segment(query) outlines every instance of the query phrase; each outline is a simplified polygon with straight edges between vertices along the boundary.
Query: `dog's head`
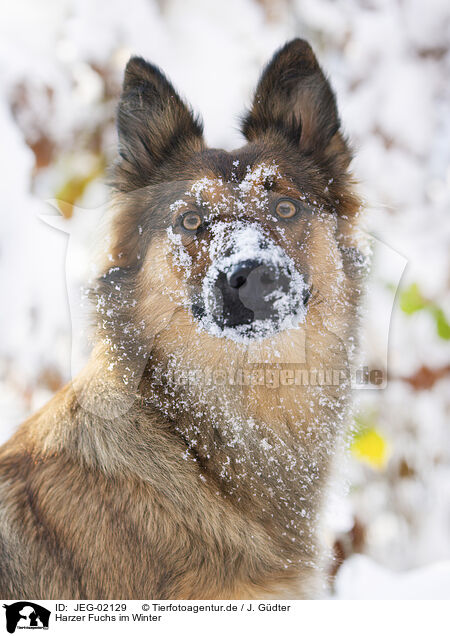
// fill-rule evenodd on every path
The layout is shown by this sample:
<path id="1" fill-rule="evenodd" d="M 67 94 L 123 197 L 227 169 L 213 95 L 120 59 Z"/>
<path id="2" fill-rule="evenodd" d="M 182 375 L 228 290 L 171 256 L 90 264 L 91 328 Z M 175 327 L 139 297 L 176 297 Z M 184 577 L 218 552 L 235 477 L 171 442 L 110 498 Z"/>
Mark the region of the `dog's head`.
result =
<path id="1" fill-rule="evenodd" d="M 139 58 L 132 58 L 127 65 L 118 114 L 119 157 L 114 174 L 116 208 L 107 270 L 100 281 L 101 327 L 121 332 L 132 325 L 133 338 L 141 342 L 143 333 L 152 337 L 176 322 L 176 330 L 196 329 L 198 339 L 213 336 L 242 344 L 287 332 L 300 326 L 331 329 L 343 339 L 357 294 L 355 274 L 360 264 L 355 221 L 359 203 L 352 190 L 349 173 L 350 151 L 342 135 L 334 95 L 308 43 L 297 38 L 278 51 L 261 75 L 252 106 L 241 125 L 247 144 L 232 153 L 205 147 L 201 125 L 161 71 Z"/>

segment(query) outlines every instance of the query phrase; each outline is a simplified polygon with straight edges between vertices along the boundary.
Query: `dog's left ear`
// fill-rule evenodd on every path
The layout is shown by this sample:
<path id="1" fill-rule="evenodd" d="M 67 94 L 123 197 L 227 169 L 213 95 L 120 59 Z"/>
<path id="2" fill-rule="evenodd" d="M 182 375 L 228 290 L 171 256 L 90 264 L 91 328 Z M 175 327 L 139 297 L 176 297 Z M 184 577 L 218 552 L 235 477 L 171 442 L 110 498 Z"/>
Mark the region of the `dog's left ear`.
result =
<path id="1" fill-rule="evenodd" d="M 288 43 L 276 53 L 263 72 L 257 87 L 252 107 L 243 120 L 243 132 L 248 141 L 255 141 L 265 134 L 274 131 L 282 134 L 297 146 L 302 153 L 328 153 L 330 144 L 336 146 L 335 150 L 348 151 L 341 137 L 336 139 L 340 124 L 334 94 L 318 63 L 310 46 L 305 40 L 295 39 Z"/>
<path id="2" fill-rule="evenodd" d="M 202 125 L 178 94 L 164 74 L 155 66 L 138 57 L 132 57 L 126 67 L 122 93 L 119 104 L 117 120 L 120 159 L 116 167 L 116 188 L 125 191 L 137 189 L 149 184 L 157 171 L 167 161 L 181 162 L 186 161 L 187 155 L 203 148 Z"/>

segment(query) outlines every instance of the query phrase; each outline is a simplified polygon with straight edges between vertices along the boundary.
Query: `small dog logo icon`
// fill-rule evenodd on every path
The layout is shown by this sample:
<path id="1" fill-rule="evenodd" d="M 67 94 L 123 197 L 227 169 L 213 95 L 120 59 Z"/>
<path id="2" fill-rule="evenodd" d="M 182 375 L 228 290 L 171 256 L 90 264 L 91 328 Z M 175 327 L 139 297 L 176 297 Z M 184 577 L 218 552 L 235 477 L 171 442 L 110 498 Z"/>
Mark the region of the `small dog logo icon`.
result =
<path id="1" fill-rule="evenodd" d="M 8 605 L 4 604 L 6 615 L 6 628 L 9 633 L 13 634 L 18 626 L 21 629 L 48 629 L 49 621 L 51 612 L 38 604 L 27 601 L 22 601 Z"/>

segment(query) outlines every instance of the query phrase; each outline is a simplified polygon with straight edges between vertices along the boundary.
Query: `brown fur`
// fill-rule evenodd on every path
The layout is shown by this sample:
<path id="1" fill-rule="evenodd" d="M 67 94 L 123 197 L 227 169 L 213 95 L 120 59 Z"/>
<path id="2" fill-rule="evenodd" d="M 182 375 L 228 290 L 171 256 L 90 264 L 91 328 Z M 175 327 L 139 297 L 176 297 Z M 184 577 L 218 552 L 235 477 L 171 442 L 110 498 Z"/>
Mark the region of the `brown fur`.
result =
<path id="1" fill-rule="evenodd" d="M 109 259 L 92 295 L 97 307 L 98 324 L 96 345 L 87 368 L 23 426 L 0 450 L 0 596 L 4 598 L 307 598 L 320 595 L 324 556 L 321 537 L 323 502 L 348 409 L 348 364 L 355 333 L 360 273 L 354 257 L 357 252 L 356 213 L 359 205 L 347 169 L 351 156 L 340 131 L 334 96 L 308 44 L 296 39 L 275 55 L 258 84 L 254 103 L 242 126 L 249 143 L 233 153 L 205 148 L 201 126 L 160 71 L 137 57 L 128 63 L 118 117 L 120 158 L 114 169 L 114 216 Z M 246 218 L 259 222 L 311 280 L 312 292 L 303 329 L 284 331 L 269 339 L 244 345 L 199 330 L 192 312 L 175 300 L 200 283 L 210 262 L 208 253 L 199 249 L 201 241 L 208 245 L 208 230 L 201 239 L 183 235 L 181 240 L 194 262 L 188 282 L 175 262 L 166 231 L 184 209 L 215 209 L 221 201 L 227 201 L 221 220 L 232 220 L 237 197 L 242 195 Z M 289 380 L 296 371 L 330 368 L 340 370 L 341 384 L 323 387 L 286 384 L 273 389 L 260 384 L 211 384 L 204 380 L 186 385 L 171 380 L 155 381 L 154 372 L 167 369 L 191 372 L 285 370 Z M 282 196 L 303 200 L 319 212 L 277 226 L 252 201 L 262 188 L 267 194 L 270 208 Z M 249 167 L 269 166 L 276 162 L 277 174 L 236 195 Z M 194 184 L 206 176 L 212 184 L 199 205 Z M 173 213 L 169 205 L 182 197 L 186 203 Z"/>

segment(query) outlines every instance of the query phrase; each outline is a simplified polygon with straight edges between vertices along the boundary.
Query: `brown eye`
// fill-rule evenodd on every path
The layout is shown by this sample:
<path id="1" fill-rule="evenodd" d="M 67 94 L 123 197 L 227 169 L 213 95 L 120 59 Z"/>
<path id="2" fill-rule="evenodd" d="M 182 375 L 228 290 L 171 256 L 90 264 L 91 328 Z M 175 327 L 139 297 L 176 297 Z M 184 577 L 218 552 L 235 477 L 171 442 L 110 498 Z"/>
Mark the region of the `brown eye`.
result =
<path id="1" fill-rule="evenodd" d="M 292 218 L 296 214 L 297 210 L 296 205 L 291 201 L 287 200 L 283 200 L 277 203 L 276 210 L 277 215 L 281 218 L 286 219 Z"/>
<path id="2" fill-rule="evenodd" d="M 202 220 L 201 216 L 197 213 L 193 212 L 187 212 L 182 219 L 182 225 L 186 230 L 191 231 L 196 231 L 202 225 Z"/>

